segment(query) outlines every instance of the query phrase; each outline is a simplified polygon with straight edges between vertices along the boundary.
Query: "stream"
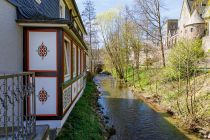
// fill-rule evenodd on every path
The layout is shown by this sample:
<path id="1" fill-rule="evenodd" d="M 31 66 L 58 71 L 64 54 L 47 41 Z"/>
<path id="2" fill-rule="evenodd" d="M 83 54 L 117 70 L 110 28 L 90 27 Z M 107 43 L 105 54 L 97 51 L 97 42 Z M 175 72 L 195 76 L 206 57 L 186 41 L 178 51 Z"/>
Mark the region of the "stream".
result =
<path id="1" fill-rule="evenodd" d="M 120 88 L 115 80 L 110 76 L 102 75 L 97 75 L 94 79 L 99 91 L 101 92 L 101 97 L 98 101 L 104 109 L 102 110 L 104 115 L 109 116 L 109 121 L 107 122 L 109 126 L 113 126 L 116 130 L 116 134 L 109 139 L 114 140 L 184 140 L 189 139 L 175 127 L 166 120 L 159 114 L 142 101 L 136 98 L 132 92 L 127 88 Z"/>

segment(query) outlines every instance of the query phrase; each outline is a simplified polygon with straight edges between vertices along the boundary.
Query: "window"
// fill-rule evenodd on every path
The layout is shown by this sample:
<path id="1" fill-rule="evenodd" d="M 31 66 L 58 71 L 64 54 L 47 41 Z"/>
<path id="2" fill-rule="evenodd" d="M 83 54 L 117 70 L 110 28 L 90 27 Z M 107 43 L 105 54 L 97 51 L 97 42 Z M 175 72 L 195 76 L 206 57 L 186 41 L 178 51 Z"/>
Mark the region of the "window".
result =
<path id="1" fill-rule="evenodd" d="M 60 16 L 60 18 L 65 18 L 65 5 L 63 1 L 64 0 L 60 0 L 59 10 Z"/>
<path id="2" fill-rule="evenodd" d="M 193 28 L 191 28 L 191 32 L 193 32 Z"/>
<path id="3" fill-rule="evenodd" d="M 207 5 L 204 3 L 200 4 L 205 7 Z"/>
<path id="4" fill-rule="evenodd" d="M 74 21 L 73 20 L 72 10 L 69 11 L 70 17 L 70 21 Z"/>
<path id="5" fill-rule="evenodd" d="M 84 65 L 83 60 L 84 62 L 83 57 L 83 53 L 82 49 L 80 54 L 81 62 L 81 72 L 82 74 L 84 70 L 83 65 Z"/>
<path id="6" fill-rule="evenodd" d="M 76 72 L 77 68 L 76 70 L 77 65 L 77 61 L 76 58 L 77 60 L 76 55 L 76 47 L 77 46 L 73 45 L 73 77 L 76 77 Z"/>
<path id="7" fill-rule="evenodd" d="M 77 28 L 77 24 L 74 20 L 74 26 L 76 30 Z"/>
<path id="8" fill-rule="evenodd" d="M 84 56 L 84 71 L 86 71 L 87 67 L 87 61 L 86 54 L 85 52 L 83 58 Z"/>
<path id="9" fill-rule="evenodd" d="M 78 49 L 78 76 L 81 72 L 81 70 L 80 66 L 81 68 L 80 63 L 81 65 L 80 59 L 81 53 L 80 55 L 81 52 L 79 48 Z"/>
<path id="10" fill-rule="evenodd" d="M 39 4 L 41 4 L 41 0 L 34 0 Z"/>
<path id="11" fill-rule="evenodd" d="M 65 74 L 64 79 L 66 81 L 70 80 L 71 76 L 70 72 L 71 74 L 71 63 L 69 62 L 71 62 L 70 47 L 70 43 L 66 41 L 64 43 L 64 54 L 65 52 L 64 56 L 65 54 L 64 63 L 64 76 Z"/>
<path id="12" fill-rule="evenodd" d="M 90 65 L 88 55 L 86 53 L 85 58 L 86 62 L 85 69 L 89 69 L 89 63 Z"/>

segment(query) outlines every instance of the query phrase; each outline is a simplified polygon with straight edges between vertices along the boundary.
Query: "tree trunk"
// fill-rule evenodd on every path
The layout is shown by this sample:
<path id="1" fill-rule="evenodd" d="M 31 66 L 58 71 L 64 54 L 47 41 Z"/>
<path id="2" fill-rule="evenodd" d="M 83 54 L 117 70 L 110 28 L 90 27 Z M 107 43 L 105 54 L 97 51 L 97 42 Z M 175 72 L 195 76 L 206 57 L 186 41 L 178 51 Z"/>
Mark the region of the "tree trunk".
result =
<path id="1" fill-rule="evenodd" d="M 162 59 L 163 67 L 167 66 L 166 65 L 165 60 L 165 55 L 163 43 L 161 38 L 161 47 Z"/>
<path id="2" fill-rule="evenodd" d="M 189 106 L 188 99 L 189 101 L 189 86 L 190 82 L 189 71 L 189 66 L 187 61 L 187 74 L 186 72 L 187 76 L 186 87 L 186 105 L 188 113 L 191 113 Z"/>
<path id="3" fill-rule="evenodd" d="M 160 45 L 161 49 L 162 59 L 163 67 L 167 66 L 166 65 L 165 60 L 165 55 L 163 41 L 162 33 L 160 20 L 159 18 L 159 29 L 160 41 Z"/>

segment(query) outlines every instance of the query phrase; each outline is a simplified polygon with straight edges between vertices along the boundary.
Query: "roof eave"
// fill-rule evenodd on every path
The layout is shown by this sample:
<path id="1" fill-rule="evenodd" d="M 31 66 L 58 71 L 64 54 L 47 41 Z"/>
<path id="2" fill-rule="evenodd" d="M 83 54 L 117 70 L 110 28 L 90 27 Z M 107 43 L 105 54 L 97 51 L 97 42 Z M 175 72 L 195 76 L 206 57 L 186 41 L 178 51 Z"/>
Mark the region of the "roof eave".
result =
<path id="1" fill-rule="evenodd" d="M 205 22 L 201 23 L 191 23 L 184 26 L 185 27 L 196 25 L 206 24 L 205 23 Z"/>
<path id="2" fill-rule="evenodd" d="M 66 31 L 71 32 L 75 34 L 75 38 L 76 36 L 80 41 L 86 50 L 88 50 L 88 48 L 86 44 L 82 38 L 81 38 L 77 32 L 75 32 L 73 27 L 66 23 L 55 23 L 57 22 L 52 23 L 52 21 L 39 21 L 35 20 L 37 21 L 27 20 L 17 20 L 18 25 L 24 27 L 55 27 L 62 28 Z"/>
<path id="3" fill-rule="evenodd" d="M 80 12 L 79 11 L 78 7 L 75 1 L 76 0 L 72 0 L 73 2 L 74 8 L 75 6 L 76 11 L 79 16 L 78 17 L 84 29 L 84 31 L 87 35 L 87 32 L 82 19 L 81 16 Z"/>
<path id="4" fill-rule="evenodd" d="M 17 19 L 16 22 L 19 23 L 42 23 L 57 24 L 71 24 L 72 22 L 68 20 L 60 19 Z"/>
<path id="5" fill-rule="evenodd" d="M 28 27 L 69 27 L 69 24 L 65 23 L 52 22 L 48 21 L 43 21 L 45 22 L 41 21 L 37 21 L 23 20 L 16 20 L 16 21 L 19 26 Z"/>

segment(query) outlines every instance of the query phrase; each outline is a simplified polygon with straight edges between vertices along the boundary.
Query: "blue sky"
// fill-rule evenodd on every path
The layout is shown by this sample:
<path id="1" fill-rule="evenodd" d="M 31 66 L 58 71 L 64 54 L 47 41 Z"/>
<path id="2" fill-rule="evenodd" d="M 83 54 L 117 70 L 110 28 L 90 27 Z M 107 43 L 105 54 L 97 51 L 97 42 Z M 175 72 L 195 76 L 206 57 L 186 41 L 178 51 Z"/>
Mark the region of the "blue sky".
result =
<path id="1" fill-rule="evenodd" d="M 97 14 L 109 10 L 111 8 L 115 8 L 121 6 L 127 5 L 132 6 L 134 2 L 134 0 L 93 0 L 95 5 L 96 11 Z M 168 18 L 174 19 L 175 18 L 179 18 L 180 16 L 181 9 L 183 0 L 163 0 L 164 4 L 166 8 L 166 9 L 163 14 L 165 16 Z M 83 2 L 86 0 L 76 0 L 77 3 L 81 14 L 81 12 L 83 8 Z"/>

